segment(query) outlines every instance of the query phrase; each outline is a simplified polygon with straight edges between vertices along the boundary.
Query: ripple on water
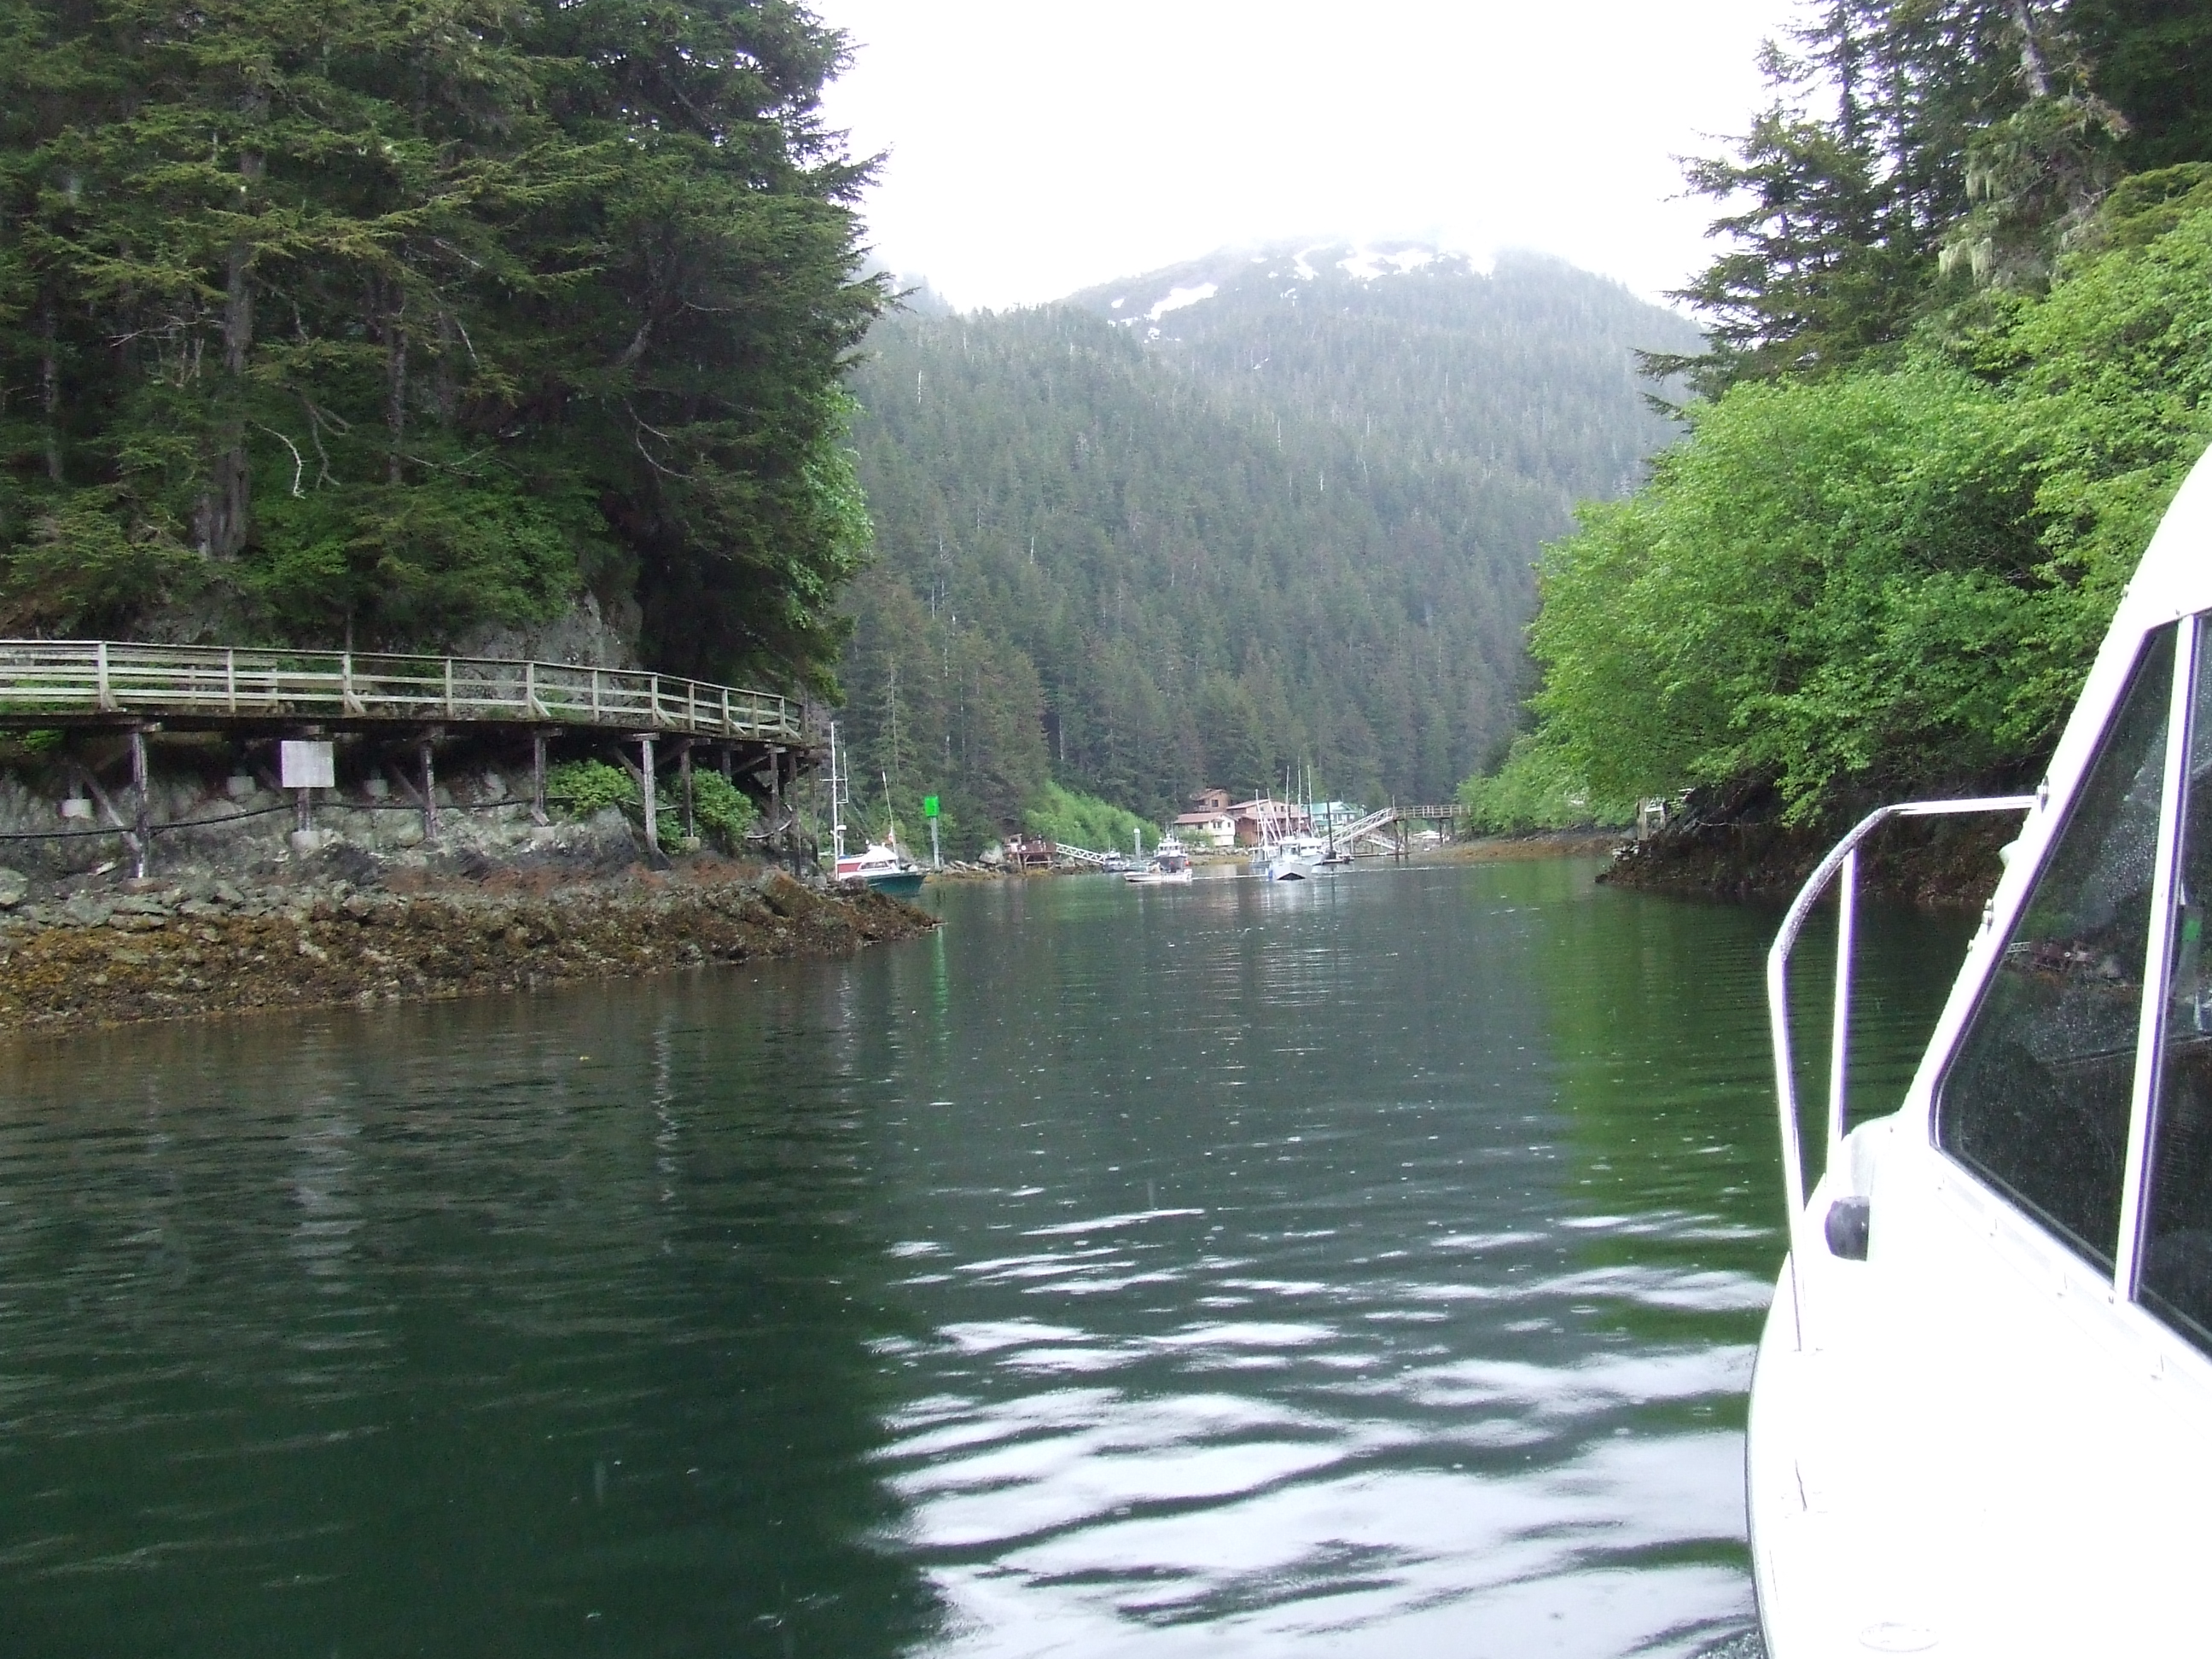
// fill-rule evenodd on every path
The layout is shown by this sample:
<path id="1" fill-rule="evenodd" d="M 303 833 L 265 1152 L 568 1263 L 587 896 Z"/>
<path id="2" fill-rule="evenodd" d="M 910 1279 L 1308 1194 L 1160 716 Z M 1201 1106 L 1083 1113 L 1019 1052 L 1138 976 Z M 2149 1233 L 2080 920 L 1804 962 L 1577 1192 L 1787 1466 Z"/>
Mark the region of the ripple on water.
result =
<path id="1" fill-rule="evenodd" d="M 1006 1655 L 1684 1655 L 1751 1659 L 1740 1465 L 1744 1386 L 1779 1246 L 1757 965 L 1769 918 L 1595 889 L 1586 866 L 1538 864 L 1364 872 L 1291 894 L 1241 879 L 1146 892 L 1080 880 L 950 890 L 939 935 L 854 959 L 466 1004 L 86 1037 L 19 1054 L 0 1104 L 0 1650 L 64 1656 L 167 1650 L 187 1631 L 210 1652 L 461 1651 Z M 1869 912 L 1867 985 L 1918 984 L 1957 930 Z M 1926 1000 L 1895 994 L 1866 1038 L 1866 1089 L 1893 1088 Z"/>

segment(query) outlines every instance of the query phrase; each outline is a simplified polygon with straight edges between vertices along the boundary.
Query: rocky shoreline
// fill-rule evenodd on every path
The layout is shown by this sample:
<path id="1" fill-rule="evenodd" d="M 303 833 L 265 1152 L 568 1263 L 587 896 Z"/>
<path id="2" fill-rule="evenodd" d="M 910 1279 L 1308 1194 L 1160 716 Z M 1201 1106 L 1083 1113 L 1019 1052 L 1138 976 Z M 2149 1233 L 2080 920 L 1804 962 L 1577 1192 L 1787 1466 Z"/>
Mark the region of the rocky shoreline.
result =
<path id="1" fill-rule="evenodd" d="M 1843 832 L 1840 829 L 1802 830 L 1770 823 L 1724 822 L 1670 829 L 1650 842 L 1624 848 L 1600 878 L 1620 886 L 1750 902 L 1784 902 L 1794 896 L 1815 865 Z M 2003 868 L 1998 852 L 2021 831 L 2017 815 L 2002 815 L 1898 822 L 1887 826 L 1862 849 L 1859 877 L 1865 894 L 1930 908 L 1978 908 L 1992 894 Z"/>
<path id="2" fill-rule="evenodd" d="M 872 892 L 824 891 L 759 866 L 702 855 L 659 872 L 638 865 L 611 872 L 502 868 L 467 878 L 406 870 L 367 884 L 309 866 L 277 880 L 246 881 L 210 875 L 91 885 L 34 900 L 21 884 L 0 887 L 0 1032 L 38 1031 L 270 1009 L 413 1000 L 641 975 L 719 963 L 848 952 L 870 943 L 913 937 L 936 925 L 927 912 Z"/>

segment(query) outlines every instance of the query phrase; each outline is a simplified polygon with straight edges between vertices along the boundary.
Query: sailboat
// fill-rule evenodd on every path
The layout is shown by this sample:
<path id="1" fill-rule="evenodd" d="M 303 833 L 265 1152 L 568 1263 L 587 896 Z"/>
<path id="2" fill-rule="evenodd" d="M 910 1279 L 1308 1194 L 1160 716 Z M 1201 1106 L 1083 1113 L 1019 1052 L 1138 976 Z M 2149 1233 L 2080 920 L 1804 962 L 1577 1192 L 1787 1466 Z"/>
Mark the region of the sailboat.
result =
<path id="1" fill-rule="evenodd" d="M 1292 834 L 1288 828 L 1287 815 L 1290 782 L 1287 772 L 1285 778 L 1285 821 L 1281 830 L 1271 840 L 1265 872 L 1268 879 L 1278 881 L 1301 881 L 1311 878 L 1324 867 L 1328 846 L 1309 831 Z M 1307 815 L 1310 824 L 1310 787 L 1309 784 Z"/>
<path id="2" fill-rule="evenodd" d="M 862 884 L 872 890 L 904 898 L 920 891 L 927 874 L 923 868 L 906 857 L 897 846 L 896 818 L 890 818 L 888 842 L 866 842 L 864 851 L 848 854 L 845 849 L 844 808 L 849 802 L 849 780 L 840 769 L 837 728 L 833 721 L 830 729 L 830 779 L 834 878 L 841 884 Z M 886 804 L 889 808 L 889 790 L 886 783 Z"/>

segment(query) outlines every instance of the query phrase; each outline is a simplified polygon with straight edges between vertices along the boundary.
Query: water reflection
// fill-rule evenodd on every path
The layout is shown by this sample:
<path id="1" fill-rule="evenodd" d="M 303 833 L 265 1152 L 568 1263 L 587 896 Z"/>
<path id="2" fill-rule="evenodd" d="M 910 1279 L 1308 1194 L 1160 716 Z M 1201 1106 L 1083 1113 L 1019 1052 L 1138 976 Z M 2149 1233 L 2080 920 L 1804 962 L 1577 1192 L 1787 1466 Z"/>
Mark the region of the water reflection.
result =
<path id="1" fill-rule="evenodd" d="M 882 1320 L 881 1244 L 856 1226 L 860 1129 L 851 1115 L 814 1109 L 835 981 L 802 975 L 733 998 L 667 987 L 658 995 L 490 1001 L 384 1015 L 136 1033 L 13 1055 L 0 1128 L 0 1650 L 23 1654 L 901 1650 L 933 1622 L 927 1587 L 870 1541 L 896 1522 L 895 1499 L 868 1466 L 894 1405 L 863 1332 Z"/>
<path id="2" fill-rule="evenodd" d="M 1605 891 L 1577 864 L 1365 872 L 1299 888 L 1246 880 L 1144 890 L 1085 880 L 951 890 L 939 935 L 854 960 L 425 1009 L 101 1037 L 16 1054 L 0 1110 L 0 1643 L 9 1651 L 1115 1654 L 1130 1650 L 1693 1654 L 1745 1630 L 1741 1391 L 1779 1243 L 1757 968 L 1771 917 Z M 1911 983 L 1958 940 L 1944 923 L 1869 917 L 1874 980 Z M 1875 1093 L 1933 996 L 1898 994 L 1869 1016 Z"/>
<path id="3" fill-rule="evenodd" d="M 1582 1053 L 1554 1013 L 1633 996 L 1617 947 L 1589 955 L 1560 913 L 1640 911 L 1639 902 L 1592 893 L 1586 866 L 1359 876 L 1298 890 L 1243 883 L 1145 895 L 1150 911 L 1132 917 L 1100 888 L 1065 890 L 1063 926 L 1006 938 L 990 970 L 1001 994 L 953 999 L 982 1018 L 952 1046 L 963 1068 L 915 1078 L 903 1175 L 878 1191 L 934 1195 L 927 1235 L 895 1206 L 884 1219 L 918 1270 L 903 1281 L 930 1328 L 892 1350 L 920 1390 L 884 1461 L 913 1516 L 904 1537 L 954 1609 L 948 1651 L 1108 1651 L 1185 1639 L 1263 1652 L 1308 1638 L 1347 1650 L 1433 1641 L 1468 1652 L 1687 1650 L 1741 1627 L 1746 1614 L 1736 1406 L 1765 1291 L 1765 1230 L 1684 1215 L 1613 1216 L 1581 1190 L 1576 1120 Z M 1591 1240 L 1658 1230 L 1687 1247 L 1689 1260 L 1594 1266 Z M 1090 1089 L 1035 1089 L 1038 1054 Z M 993 900 L 960 895 L 951 910 L 956 934 Z M 1074 1141 L 1086 1152 L 1037 1176 L 1038 1157 Z M 1115 1014 L 1094 1023 L 1081 1012 L 1109 985 Z M 1637 1311 L 1656 1315 L 1660 1332 L 1631 1336 Z"/>

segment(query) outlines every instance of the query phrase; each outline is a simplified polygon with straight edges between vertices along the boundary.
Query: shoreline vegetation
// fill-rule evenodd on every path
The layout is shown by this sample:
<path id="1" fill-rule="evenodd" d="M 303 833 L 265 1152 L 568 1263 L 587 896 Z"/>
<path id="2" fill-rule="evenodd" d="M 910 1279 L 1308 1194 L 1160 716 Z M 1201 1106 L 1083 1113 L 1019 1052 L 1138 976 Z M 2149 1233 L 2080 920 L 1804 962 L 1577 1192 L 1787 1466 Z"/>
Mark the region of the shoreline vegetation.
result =
<path id="1" fill-rule="evenodd" d="M 1877 802 L 2032 789 L 2149 534 L 2212 434 L 2212 108 L 2192 64 L 2212 50 L 2212 10 L 2161 12 L 2091 0 L 2060 5 L 1831 0 L 1767 52 L 1770 102 L 1723 155 L 1690 162 L 1688 184 L 1720 210 L 1712 263 L 1679 294 L 1707 330 L 1702 356 L 1645 356 L 1646 368 L 1686 380 L 1686 433 L 1628 499 L 1589 506 L 1540 563 L 1531 726 L 1459 796 L 1475 827 L 1497 830 L 1635 816 L 1639 801 L 1694 799 L 1692 819 L 1623 862 L 1620 882 L 1747 896 L 1783 891 L 1849 823 Z M 2006 826 L 1955 839 L 1899 837 L 1881 858 L 1887 890 L 1948 903 L 1988 890 Z"/>
<path id="2" fill-rule="evenodd" d="M 848 954 L 866 945 L 919 936 L 937 925 L 927 912 L 883 895 L 820 890 L 763 866 L 702 854 L 660 872 L 636 864 L 611 872 L 499 866 L 474 878 L 406 870 L 357 883 L 332 867 L 307 867 L 283 878 L 235 881 L 209 876 L 78 886 L 66 896 L 27 904 L 20 887 L 0 925 L 0 1038 L 155 1020 L 434 1000 L 768 959 Z"/>

